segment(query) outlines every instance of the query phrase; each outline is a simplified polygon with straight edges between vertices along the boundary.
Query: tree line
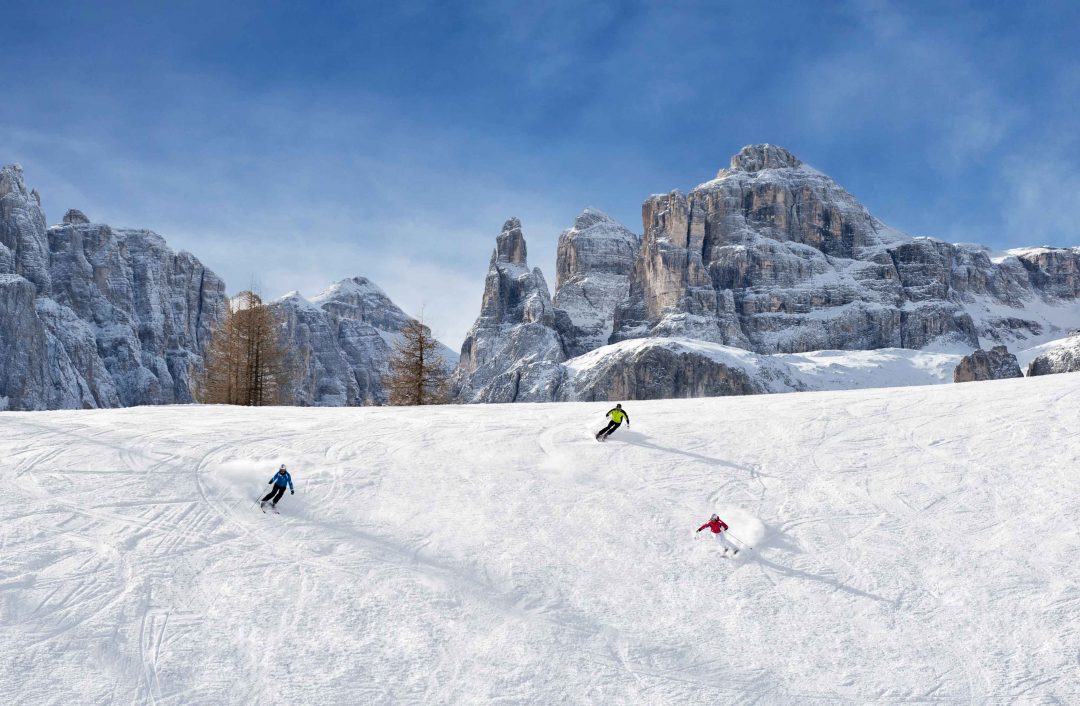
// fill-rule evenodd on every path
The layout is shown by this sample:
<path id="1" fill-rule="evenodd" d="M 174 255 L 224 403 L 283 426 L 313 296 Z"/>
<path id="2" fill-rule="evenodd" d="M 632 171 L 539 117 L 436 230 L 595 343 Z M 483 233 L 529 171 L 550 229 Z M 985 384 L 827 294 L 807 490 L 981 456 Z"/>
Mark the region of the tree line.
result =
<path id="1" fill-rule="evenodd" d="M 281 309 L 265 302 L 254 291 L 246 290 L 229 301 L 224 315 L 213 328 L 202 366 L 192 370 L 193 396 L 199 403 L 256 406 L 297 404 L 301 381 L 309 367 L 306 353 L 291 346 L 286 335 L 287 323 Z M 449 378 L 444 360 L 438 351 L 438 344 L 428 327 L 418 320 L 409 320 L 402 329 L 382 380 L 389 405 L 417 405 L 446 403 L 449 397 Z"/>

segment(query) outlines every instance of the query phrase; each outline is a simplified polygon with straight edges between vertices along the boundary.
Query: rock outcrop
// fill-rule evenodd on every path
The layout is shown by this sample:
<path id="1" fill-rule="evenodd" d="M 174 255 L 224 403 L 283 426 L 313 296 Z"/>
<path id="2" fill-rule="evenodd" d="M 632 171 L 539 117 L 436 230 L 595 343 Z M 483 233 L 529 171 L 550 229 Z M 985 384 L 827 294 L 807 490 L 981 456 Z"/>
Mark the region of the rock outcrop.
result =
<path id="1" fill-rule="evenodd" d="M 624 226 L 600 211 L 587 208 L 575 221 L 574 225 L 561 233 L 558 244 L 556 266 L 556 288 L 553 305 L 566 313 L 569 325 L 561 331 L 567 355 L 573 357 L 607 344 L 612 332 L 615 307 L 629 294 L 629 277 L 640 247 L 640 238 Z"/>
<path id="2" fill-rule="evenodd" d="M 65 214 L 62 223 L 68 225 L 84 225 L 90 223 L 89 218 L 81 211 L 77 209 L 69 209 Z"/>
<path id="3" fill-rule="evenodd" d="M 192 402 L 190 370 L 199 368 L 212 325 L 225 311 L 224 283 L 190 254 L 172 252 L 160 236 L 145 230 L 116 229 L 92 222 L 79 211 L 69 211 L 63 224 L 46 229 L 39 197 L 24 186 L 21 170 L 17 166 L 0 168 L 0 267 L 8 273 L 0 283 L 0 348 L 14 348 L 0 375 L 0 404 L 11 409 L 39 409 L 105 407 Z"/>
<path id="4" fill-rule="evenodd" d="M 455 397 L 466 402 L 499 402 L 550 401 L 560 399 L 567 371 L 560 363 L 567 358 L 559 330 L 568 330 L 572 325 L 565 313 L 555 310 L 542 272 L 528 267 L 526 246 L 519 219 L 511 218 L 503 226 L 490 261 L 480 313 L 462 345 L 459 362 L 452 381 L 452 390 Z"/>
<path id="5" fill-rule="evenodd" d="M 822 351 L 793 354 L 762 354 L 709 342 L 678 338 L 641 338 L 612 344 L 567 361 L 565 365 L 570 374 L 566 399 L 593 401 L 717 396 L 936 384 L 951 382 L 953 371 L 962 356 L 957 354 L 899 349 L 881 349 L 865 351 Z"/>
<path id="6" fill-rule="evenodd" d="M 771 390 L 756 375 L 751 365 L 739 365 L 684 346 L 650 339 L 647 345 L 620 348 L 615 354 L 603 356 L 589 372 L 574 378 L 574 399 L 585 401 L 643 400 L 762 394 Z"/>
<path id="7" fill-rule="evenodd" d="M 1034 358 L 1028 365 L 1027 376 L 1034 376 L 1073 372 L 1080 372 L 1080 333 L 1077 333 L 1051 347 Z"/>
<path id="8" fill-rule="evenodd" d="M 978 349 L 963 358 L 954 370 L 953 381 L 958 383 L 963 382 L 994 380 L 1024 377 L 1015 355 L 1009 353 L 1006 346 L 996 346 L 989 350 Z"/>
<path id="9" fill-rule="evenodd" d="M 832 179 L 809 167 L 787 151 L 769 144 L 744 147 L 715 178 L 684 195 L 678 191 L 650 197 L 643 205 L 644 238 L 630 277 L 628 298 L 616 306 L 611 341 L 654 336 L 685 336 L 770 353 L 831 349 L 920 348 L 939 342 L 978 347 L 980 338 L 1003 343 L 1046 333 L 1054 324 L 1040 315 L 1039 307 L 1079 297 L 1080 248 L 1013 251 L 995 262 L 982 247 L 951 244 L 929 238 L 912 238 L 881 223 Z"/>
<path id="10" fill-rule="evenodd" d="M 286 323 L 284 337 L 302 372 L 296 404 L 309 406 L 349 406 L 387 403 L 387 396 L 382 381 L 402 329 L 411 319 L 380 288 L 366 278 L 354 277 L 336 283 L 309 301 L 294 291 L 273 303 L 282 310 Z M 440 351 L 450 370 L 456 362 L 457 354 L 444 346 Z"/>

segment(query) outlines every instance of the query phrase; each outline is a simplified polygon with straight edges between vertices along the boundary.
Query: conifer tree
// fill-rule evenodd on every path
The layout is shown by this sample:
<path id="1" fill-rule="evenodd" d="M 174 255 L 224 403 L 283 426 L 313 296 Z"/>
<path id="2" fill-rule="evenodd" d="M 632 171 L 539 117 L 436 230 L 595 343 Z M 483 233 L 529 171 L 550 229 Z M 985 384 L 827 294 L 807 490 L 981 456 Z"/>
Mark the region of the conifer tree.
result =
<path id="1" fill-rule="evenodd" d="M 401 338 L 396 345 L 394 353 L 389 363 L 389 372 L 382 378 L 391 405 L 419 405 L 444 403 L 448 400 L 449 382 L 445 361 L 439 353 L 437 340 L 432 336 L 429 328 L 420 321 L 410 320 L 401 330 Z"/>
<path id="2" fill-rule="evenodd" d="M 241 293 L 231 301 L 223 319 L 213 331 L 206 351 L 202 374 L 197 377 L 196 399 L 203 403 L 257 406 L 290 403 L 294 387 L 296 372 L 282 338 L 283 320 L 276 309 L 264 303 L 255 292 L 248 290 Z"/>

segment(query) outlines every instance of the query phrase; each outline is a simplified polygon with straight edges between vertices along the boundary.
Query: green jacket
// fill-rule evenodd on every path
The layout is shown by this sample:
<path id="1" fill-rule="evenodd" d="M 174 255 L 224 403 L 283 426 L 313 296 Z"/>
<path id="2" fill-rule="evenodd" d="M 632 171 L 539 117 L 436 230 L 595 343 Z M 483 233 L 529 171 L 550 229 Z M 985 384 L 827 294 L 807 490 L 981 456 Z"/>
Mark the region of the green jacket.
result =
<path id="1" fill-rule="evenodd" d="M 623 410 L 618 408 L 614 408 L 608 412 L 606 416 L 616 423 L 621 423 L 625 420 L 628 425 L 629 421 L 629 415 Z"/>

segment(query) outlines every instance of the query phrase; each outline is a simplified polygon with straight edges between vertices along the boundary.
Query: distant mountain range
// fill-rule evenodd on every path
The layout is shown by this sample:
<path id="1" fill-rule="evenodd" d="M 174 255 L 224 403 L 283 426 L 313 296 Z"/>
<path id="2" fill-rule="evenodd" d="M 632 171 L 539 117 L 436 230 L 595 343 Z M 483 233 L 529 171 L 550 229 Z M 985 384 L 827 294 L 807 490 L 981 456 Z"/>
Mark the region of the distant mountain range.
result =
<path id="1" fill-rule="evenodd" d="M 456 399 L 466 402 L 555 401 L 678 397 L 947 381 L 959 356 L 985 344 L 1027 348 L 1065 337 L 1080 326 L 1080 248 L 1024 248 L 996 254 L 984 247 L 906 235 L 883 224 L 834 181 L 776 145 L 744 147 L 716 177 L 690 191 L 650 196 L 644 203 L 642 236 L 598 211 L 587 208 L 559 238 L 554 297 L 539 269 L 529 269 L 522 224 L 511 217 L 496 238 L 479 315 L 457 357 L 447 348 Z M 60 225 L 48 227 L 36 192 L 28 190 L 16 164 L 0 172 L 0 409 L 90 408 L 191 402 L 190 370 L 199 368 L 211 328 L 226 308 L 225 284 L 190 254 L 173 252 L 151 231 L 112 228 L 69 210 Z M 310 301 L 294 292 L 275 302 L 286 318 L 284 337 L 307 361 L 298 404 L 331 406 L 385 403 L 381 380 L 398 330 L 410 318 L 368 279 L 357 277 L 337 283 Z M 1063 360 L 1044 345 L 1042 360 Z M 812 351 L 870 351 L 845 355 Z"/>
<path id="2" fill-rule="evenodd" d="M 1080 248 L 1028 248 L 993 254 L 988 248 L 907 235 L 881 223 L 836 182 L 780 147 L 764 144 L 744 147 L 716 177 L 685 195 L 677 191 L 649 197 L 642 206 L 644 236 L 640 238 L 602 213 L 587 209 L 559 239 L 555 296 L 550 298 L 542 273 L 528 268 L 521 224 L 513 218 L 504 225 L 489 269 L 481 314 L 466 339 L 454 383 L 462 400 L 480 402 L 677 397 L 858 386 L 943 382 L 940 354 L 953 354 L 952 364 L 979 345 L 1002 344 L 1025 347 L 1063 337 L 1080 325 Z M 875 356 L 791 356 L 824 351 L 886 351 Z M 816 367 L 849 368 L 846 375 L 830 375 Z M 622 345 L 644 338 L 646 345 Z"/>

